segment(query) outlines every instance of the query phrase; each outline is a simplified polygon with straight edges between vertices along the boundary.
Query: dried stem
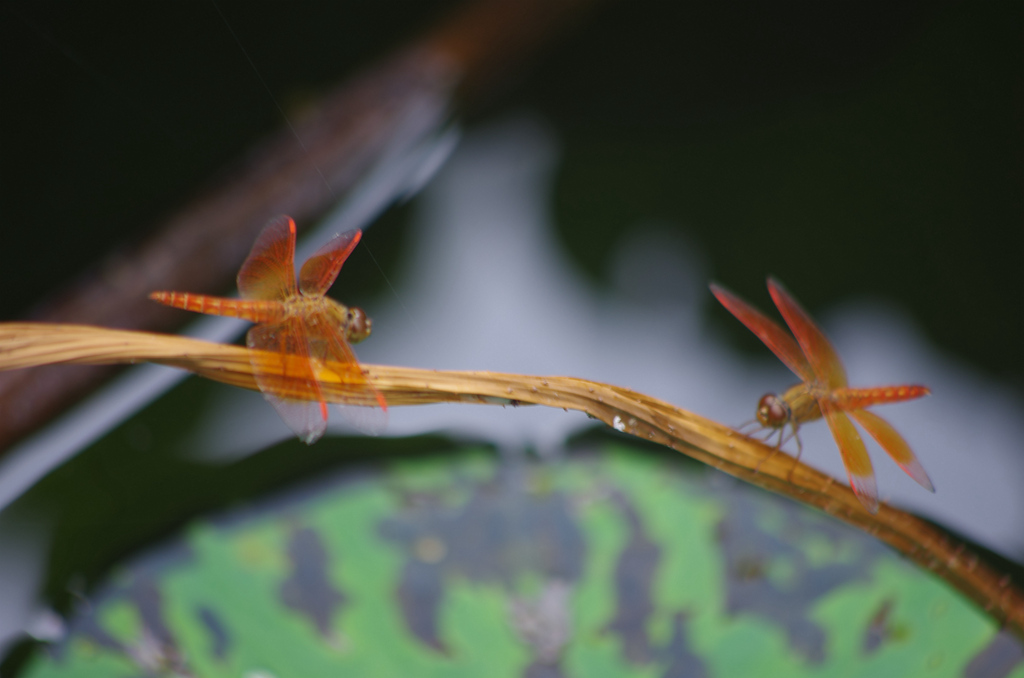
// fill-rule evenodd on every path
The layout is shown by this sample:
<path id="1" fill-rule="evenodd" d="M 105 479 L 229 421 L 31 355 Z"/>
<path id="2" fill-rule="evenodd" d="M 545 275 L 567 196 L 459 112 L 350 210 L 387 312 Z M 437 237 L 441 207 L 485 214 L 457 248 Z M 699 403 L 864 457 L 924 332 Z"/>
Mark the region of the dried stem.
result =
<path id="1" fill-rule="evenodd" d="M 884 503 L 874 515 L 865 511 L 849 487 L 773 448 L 722 425 L 630 389 L 571 377 L 545 377 L 487 372 L 439 371 L 363 364 L 364 373 L 392 406 L 450 402 L 485 404 L 531 404 L 582 411 L 616 429 L 667 446 L 743 480 L 817 508 L 876 537 L 954 586 L 999 622 L 1024 639 L 1024 594 L 1005 573 L 998 571 L 934 525 Z M 56 363 L 89 365 L 148 361 L 182 368 L 216 381 L 255 390 L 254 364 L 265 373 L 282 375 L 274 390 L 283 397 L 302 397 L 302 391 L 286 377 L 293 357 L 174 336 L 84 326 L 25 323 L 0 324 L 0 371 Z M 345 366 L 317 368 L 328 401 L 371 406 L 373 398 L 344 379 Z"/>

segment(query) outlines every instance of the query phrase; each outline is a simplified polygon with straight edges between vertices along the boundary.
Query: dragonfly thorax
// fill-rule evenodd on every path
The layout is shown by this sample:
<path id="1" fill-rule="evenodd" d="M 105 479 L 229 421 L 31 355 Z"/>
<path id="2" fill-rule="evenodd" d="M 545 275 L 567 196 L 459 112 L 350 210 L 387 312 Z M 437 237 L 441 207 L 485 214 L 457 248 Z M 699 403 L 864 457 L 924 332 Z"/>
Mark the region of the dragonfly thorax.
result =
<path id="1" fill-rule="evenodd" d="M 286 300 L 283 305 L 284 317 L 293 317 L 302 318 L 311 329 L 321 324 L 329 325 L 339 330 L 347 341 L 353 344 L 363 341 L 371 334 L 372 321 L 361 308 L 342 305 L 329 297 L 297 294 Z"/>

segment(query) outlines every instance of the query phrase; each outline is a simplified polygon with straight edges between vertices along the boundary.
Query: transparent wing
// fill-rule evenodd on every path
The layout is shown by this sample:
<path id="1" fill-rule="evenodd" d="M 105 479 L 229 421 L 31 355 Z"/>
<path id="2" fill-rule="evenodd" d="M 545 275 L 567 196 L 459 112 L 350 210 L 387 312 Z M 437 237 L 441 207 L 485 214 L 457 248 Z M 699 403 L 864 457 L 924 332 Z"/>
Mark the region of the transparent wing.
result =
<path id="1" fill-rule="evenodd" d="M 299 277 L 301 291 L 307 295 L 324 295 L 335 280 L 343 264 L 361 239 L 361 231 L 353 230 L 336 236 L 319 249 L 303 264 Z"/>
<path id="2" fill-rule="evenodd" d="M 279 373 L 272 373 L 254 359 L 253 363 L 255 380 L 266 398 L 286 423 L 304 443 L 311 444 L 321 437 L 325 431 L 328 417 L 326 403 L 310 362 L 310 345 L 302 322 L 293 318 L 280 323 L 259 325 L 250 329 L 247 336 L 248 348 L 272 352 L 280 356 L 284 369 Z M 295 393 L 296 398 L 285 397 L 281 393 Z"/>
<path id="3" fill-rule="evenodd" d="M 241 297 L 249 299 L 281 300 L 296 293 L 294 265 L 295 237 L 295 223 L 290 217 L 280 216 L 270 221 L 264 228 L 258 237 L 237 276 L 237 284 Z"/>
<path id="4" fill-rule="evenodd" d="M 819 381 L 832 389 L 846 386 L 847 380 L 845 370 L 837 354 L 828 339 L 807 313 L 776 279 L 769 277 L 768 282 L 769 291 L 775 303 L 797 340 Z"/>
<path id="5" fill-rule="evenodd" d="M 310 334 L 310 344 L 313 357 L 319 359 L 339 380 L 345 391 L 351 393 L 353 400 L 368 405 L 339 403 L 338 408 L 343 417 L 357 430 L 370 435 L 380 435 L 387 426 L 387 403 L 383 396 L 366 378 L 351 347 L 343 335 L 338 322 L 327 313 L 321 313 L 309 319 Z"/>
<path id="6" fill-rule="evenodd" d="M 869 512 L 878 513 L 877 486 L 871 462 L 863 442 L 855 427 L 844 413 L 833 408 L 827 400 L 823 399 L 819 402 L 824 417 L 830 428 L 838 446 L 853 490 L 860 501 Z"/>
<path id="7" fill-rule="evenodd" d="M 934 486 L 923 467 L 909 446 L 899 433 L 886 421 L 880 417 L 865 410 L 855 410 L 848 412 L 876 441 L 903 470 L 920 485 L 929 491 L 935 492 Z"/>
<path id="8" fill-rule="evenodd" d="M 816 381 L 813 369 L 797 343 L 782 327 L 734 294 L 719 285 L 712 283 L 710 288 L 715 297 L 738 319 L 760 339 L 792 371 L 800 377 L 802 381 L 809 382 Z"/>

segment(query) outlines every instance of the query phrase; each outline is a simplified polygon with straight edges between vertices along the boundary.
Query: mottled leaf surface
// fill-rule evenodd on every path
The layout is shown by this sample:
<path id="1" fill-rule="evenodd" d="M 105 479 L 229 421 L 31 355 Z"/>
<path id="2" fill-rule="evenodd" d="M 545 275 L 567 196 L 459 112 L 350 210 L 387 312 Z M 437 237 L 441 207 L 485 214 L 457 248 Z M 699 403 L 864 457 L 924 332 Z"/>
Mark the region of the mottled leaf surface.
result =
<path id="1" fill-rule="evenodd" d="M 550 464 L 503 463 L 486 451 L 381 465 L 372 471 L 345 472 L 255 506 L 193 523 L 176 540 L 122 565 L 71 617 L 67 639 L 39 652 L 23 675 L 45 677 L 172 675 L 209 677 L 374 675 L 459 676 L 773 676 L 986 675 L 1024 678 L 1022 645 L 942 583 L 858 532 L 798 505 L 672 458 L 612 447 Z"/>

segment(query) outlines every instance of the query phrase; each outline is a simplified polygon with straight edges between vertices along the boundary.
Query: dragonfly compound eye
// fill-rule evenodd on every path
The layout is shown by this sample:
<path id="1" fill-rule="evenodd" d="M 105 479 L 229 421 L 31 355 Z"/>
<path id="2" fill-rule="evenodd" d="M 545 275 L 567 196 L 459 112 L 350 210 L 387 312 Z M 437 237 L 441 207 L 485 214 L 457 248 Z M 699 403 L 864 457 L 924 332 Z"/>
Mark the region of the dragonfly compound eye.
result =
<path id="1" fill-rule="evenodd" d="M 771 428 L 780 428 L 790 421 L 791 417 L 791 412 L 789 407 L 783 399 L 774 394 L 766 394 L 759 401 L 756 413 L 756 417 L 759 422 L 763 426 Z"/>
<path id="2" fill-rule="evenodd" d="M 357 343 L 365 339 L 371 334 L 372 326 L 372 322 L 361 308 L 355 307 L 349 307 L 346 318 L 347 322 L 345 329 L 346 337 L 350 343 Z"/>

